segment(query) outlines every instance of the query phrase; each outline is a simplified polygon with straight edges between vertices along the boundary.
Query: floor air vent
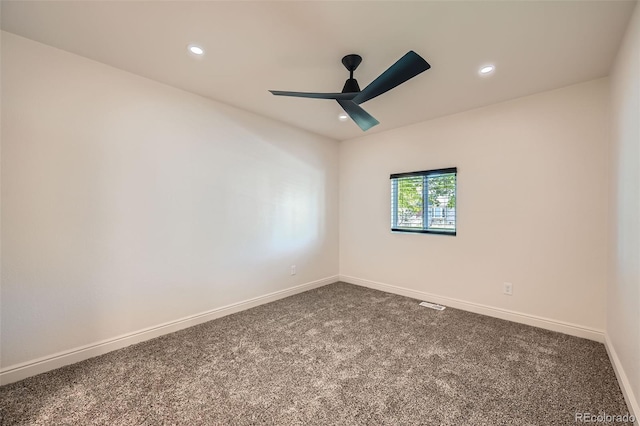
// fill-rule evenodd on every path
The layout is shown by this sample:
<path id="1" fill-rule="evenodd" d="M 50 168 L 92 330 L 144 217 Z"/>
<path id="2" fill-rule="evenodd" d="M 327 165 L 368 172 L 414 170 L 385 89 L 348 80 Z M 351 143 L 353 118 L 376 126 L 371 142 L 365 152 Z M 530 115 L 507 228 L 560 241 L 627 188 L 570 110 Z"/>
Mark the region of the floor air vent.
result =
<path id="1" fill-rule="evenodd" d="M 418 305 L 430 308 L 436 310 L 441 311 L 445 309 L 446 307 L 444 306 L 428 302 L 424 302 L 424 301 Z"/>

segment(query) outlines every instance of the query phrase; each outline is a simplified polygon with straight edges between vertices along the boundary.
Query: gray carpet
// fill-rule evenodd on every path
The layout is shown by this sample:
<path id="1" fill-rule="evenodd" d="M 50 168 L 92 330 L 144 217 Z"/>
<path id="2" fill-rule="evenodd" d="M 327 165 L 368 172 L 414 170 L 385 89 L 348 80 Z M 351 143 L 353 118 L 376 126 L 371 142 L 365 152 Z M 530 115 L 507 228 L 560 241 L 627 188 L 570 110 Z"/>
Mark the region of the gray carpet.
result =
<path id="1" fill-rule="evenodd" d="M 449 308 L 441 312 L 418 306 L 416 300 L 342 283 L 336 283 L 36 376 L 0 388 L 1 425 L 158 425 L 165 424 L 188 425 L 413 425 L 574 425 L 575 412 L 623 414 L 628 412 L 603 344 Z"/>

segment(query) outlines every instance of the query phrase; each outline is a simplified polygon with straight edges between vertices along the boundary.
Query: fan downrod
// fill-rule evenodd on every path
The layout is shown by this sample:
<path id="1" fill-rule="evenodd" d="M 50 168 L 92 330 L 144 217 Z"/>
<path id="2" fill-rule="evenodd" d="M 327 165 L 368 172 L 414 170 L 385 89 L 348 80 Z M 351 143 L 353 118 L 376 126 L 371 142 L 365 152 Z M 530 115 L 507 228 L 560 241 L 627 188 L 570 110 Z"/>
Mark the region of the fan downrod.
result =
<path id="1" fill-rule="evenodd" d="M 350 78 L 346 81 L 342 91 L 342 93 L 355 93 L 360 92 L 360 89 L 357 80 L 353 78 L 353 74 L 361 62 L 362 60 L 361 56 L 354 54 L 350 54 L 342 57 L 342 63 L 346 67 L 350 74 Z"/>

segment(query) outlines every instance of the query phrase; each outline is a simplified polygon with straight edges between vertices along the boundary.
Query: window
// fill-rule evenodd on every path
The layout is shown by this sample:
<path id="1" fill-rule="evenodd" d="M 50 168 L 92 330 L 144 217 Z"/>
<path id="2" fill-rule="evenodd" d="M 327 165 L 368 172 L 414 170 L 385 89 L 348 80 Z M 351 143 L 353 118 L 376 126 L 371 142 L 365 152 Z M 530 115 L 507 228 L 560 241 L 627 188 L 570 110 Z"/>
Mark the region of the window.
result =
<path id="1" fill-rule="evenodd" d="M 456 235 L 456 202 L 457 168 L 447 168 L 434 170 L 395 174 L 391 174 L 391 230 L 402 232 L 437 233 L 451 235 Z"/>

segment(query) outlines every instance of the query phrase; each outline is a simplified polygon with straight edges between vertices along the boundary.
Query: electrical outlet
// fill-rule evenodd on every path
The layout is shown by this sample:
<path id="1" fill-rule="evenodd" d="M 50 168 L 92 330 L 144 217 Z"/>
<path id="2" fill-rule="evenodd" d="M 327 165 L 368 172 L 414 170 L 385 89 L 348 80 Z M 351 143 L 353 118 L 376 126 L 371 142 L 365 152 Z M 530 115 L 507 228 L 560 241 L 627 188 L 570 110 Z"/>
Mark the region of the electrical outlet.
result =
<path id="1" fill-rule="evenodd" d="M 513 284 L 511 283 L 506 282 L 504 283 L 503 284 L 503 294 L 511 296 L 513 295 Z"/>
<path id="2" fill-rule="evenodd" d="M 294 274 L 295 276 L 297 272 L 296 269 L 296 265 L 292 265 L 290 269 L 290 273 L 293 277 Z"/>

